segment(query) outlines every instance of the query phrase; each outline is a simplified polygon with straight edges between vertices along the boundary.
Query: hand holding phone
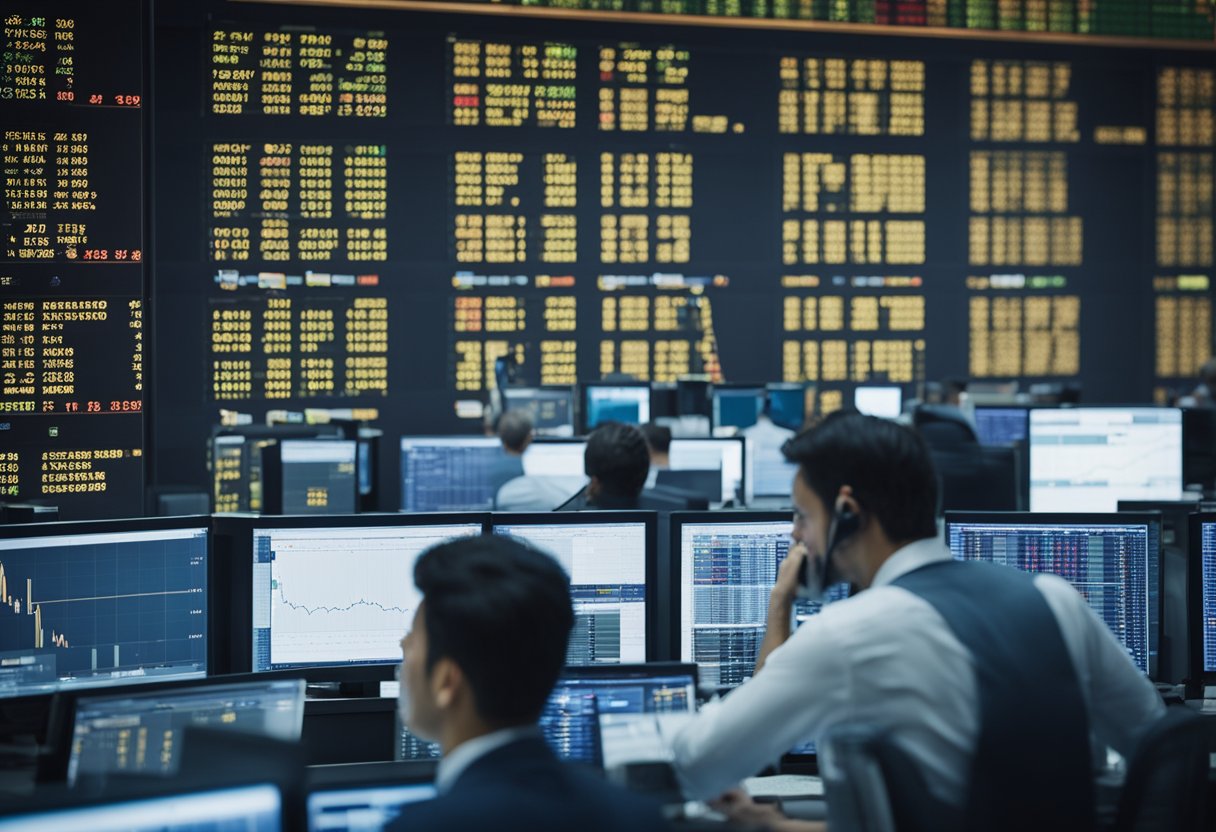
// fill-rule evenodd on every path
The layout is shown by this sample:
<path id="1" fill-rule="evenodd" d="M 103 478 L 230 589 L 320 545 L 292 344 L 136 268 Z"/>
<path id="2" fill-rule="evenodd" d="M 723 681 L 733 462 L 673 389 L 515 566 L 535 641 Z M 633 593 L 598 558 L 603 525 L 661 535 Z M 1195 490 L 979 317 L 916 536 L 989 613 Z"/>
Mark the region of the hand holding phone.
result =
<path id="1" fill-rule="evenodd" d="M 827 549 L 822 558 L 806 557 L 802 563 L 799 577 L 798 598 L 815 601 L 821 600 L 829 587 L 843 580 L 832 561 L 834 551 L 860 529 L 860 516 L 849 509 L 848 505 L 840 505 L 834 514 L 829 532 Z"/>

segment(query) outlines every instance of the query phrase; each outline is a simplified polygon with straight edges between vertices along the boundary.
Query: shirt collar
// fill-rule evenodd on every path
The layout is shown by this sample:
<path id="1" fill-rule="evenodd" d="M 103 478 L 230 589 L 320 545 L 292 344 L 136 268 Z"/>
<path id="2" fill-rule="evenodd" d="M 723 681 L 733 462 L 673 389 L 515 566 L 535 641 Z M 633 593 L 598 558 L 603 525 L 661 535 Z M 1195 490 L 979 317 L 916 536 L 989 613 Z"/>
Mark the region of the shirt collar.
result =
<path id="1" fill-rule="evenodd" d="M 872 580 L 871 588 L 890 584 L 902 576 L 928 564 L 951 559 L 952 555 L 945 546 L 941 536 L 918 540 L 908 544 L 892 553 L 880 567 Z"/>
<path id="2" fill-rule="evenodd" d="M 435 783 L 438 792 L 442 794 L 448 792 L 462 774 L 475 762 L 490 753 L 506 745 L 522 739 L 541 736 L 539 728 L 536 724 L 503 729 L 479 736 L 462 743 L 443 756 L 437 767 Z"/>

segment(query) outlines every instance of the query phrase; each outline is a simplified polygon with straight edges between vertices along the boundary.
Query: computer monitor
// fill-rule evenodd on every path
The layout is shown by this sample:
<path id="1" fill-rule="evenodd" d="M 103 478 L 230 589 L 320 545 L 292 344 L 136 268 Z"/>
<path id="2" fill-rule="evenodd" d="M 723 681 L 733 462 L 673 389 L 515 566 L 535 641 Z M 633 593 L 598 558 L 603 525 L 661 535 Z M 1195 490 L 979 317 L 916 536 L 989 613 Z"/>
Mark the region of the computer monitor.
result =
<path id="1" fill-rule="evenodd" d="M 453 538 L 473 536 L 483 533 L 483 517 L 476 515 L 402 515 L 388 519 L 394 524 L 364 524 L 356 517 L 332 518 L 335 523 L 281 524 L 270 518 L 260 518 L 252 527 L 251 628 L 244 631 L 251 640 L 251 669 L 256 672 L 313 666 L 400 662 L 400 642 L 421 599 L 412 579 L 417 557 L 432 546 Z"/>
<path id="2" fill-rule="evenodd" d="M 735 385 L 715 384 L 712 393 L 712 427 L 716 430 L 723 428 L 743 429 L 755 425 L 763 409 L 765 397 L 765 388 L 761 385 Z"/>
<path id="3" fill-rule="evenodd" d="M 50 693 L 61 690 L 201 677 L 207 674 L 210 571 L 209 518 L 201 517 L 85 523 L 44 523 L 0 528 L 0 698 Z"/>
<path id="4" fill-rule="evenodd" d="M 405 805 L 435 798 L 438 794 L 434 782 L 434 764 L 403 762 L 373 762 L 310 767 L 307 803 L 308 832 L 365 832 L 382 829 L 397 818 Z"/>
<path id="5" fill-rule="evenodd" d="M 768 601 L 778 570 L 791 545 L 792 519 L 788 512 L 693 512 L 671 514 L 672 589 L 672 628 L 677 640 L 674 653 L 681 661 L 697 663 L 703 684 L 721 688 L 734 687 L 751 677 L 765 632 Z M 799 603 L 795 616 L 801 621 L 818 612 L 822 605 Z M 847 587 L 834 587 L 827 599 L 836 600 L 847 596 Z"/>
<path id="6" fill-rule="evenodd" d="M 512 410 L 523 410 L 530 416 L 536 436 L 574 436 L 574 394 L 572 388 L 565 387 L 540 388 L 506 388 L 502 390 L 505 408 Z"/>
<path id="7" fill-rule="evenodd" d="M 245 832 L 279 832 L 283 827 L 283 799 L 279 788 L 270 784 L 254 784 L 225 788 L 184 791 L 162 796 L 121 799 L 110 797 L 92 797 L 84 801 L 85 805 L 53 805 L 29 811 L 10 807 L 6 816 L 0 818 L 0 832 L 50 832 L 54 830 L 88 830 L 92 832 L 211 832 L 215 830 L 239 829 Z"/>
<path id="8" fill-rule="evenodd" d="M 600 730 L 600 718 L 605 715 L 638 714 L 691 713 L 696 710 L 697 665 L 672 663 L 580 668 L 567 668 L 552 692 L 540 719 L 540 726 L 547 742 L 562 760 L 603 767 L 603 749 Z"/>
<path id="9" fill-rule="evenodd" d="M 518 457 L 508 457 L 498 437 L 456 436 L 402 437 L 400 441 L 401 457 L 402 497 L 401 510 L 410 512 L 488 511 L 493 508 L 495 495 L 500 487 L 512 478 L 523 475 L 523 467 Z"/>
<path id="10" fill-rule="evenodd" d="M 1029 419 L 1030 407 L 976 406 L 973 411 L 977 437 L 983 446 L 1009 446 L 1025 442 L 1029 435 Z"/>
<path id="11" fill-rule="evenodd" d="M 1200 688 L 1216 681 L 1216 513 L 1205 512 L 1190 515 L 1189 542 L 1190 548 L 1188 594 L 1188 618 L 1190 641 L 1190 679 L 1193 683 L 1192 688 Z M 1203 696 L 1201 689 L 1198 696 Z"/>
<path id="12" fill-rule="evenodd" d="M 860 386 L 854 389 L 854 407 L 859 413 L 889 419 L 899 418 L 902 412 L 902 388 L 892 386 Z"/>
<path id="13" fill-rule="evenodd" d="M 1030 411 L 1030 510 L 1038 512 L 1114 512 L 1119 500 L 1179 500 L 1182 495 L 1182 421 L 1179 409 L 1143 407 L 1086 407 L 1082 408 L 1034 409 Z"/>
<path id="14" fill-rule="evenodd" d="M 946 540 L 955 559 L 985 561 L 1011 566 L 1027 572 L 1058 575 L 1072 584 L 1123 645 L 1141 671 L 1155 676 L 1160 633 L 1161 609 L 1161 519 L 1159 514 L 1089 514 L 991 513 L 946 512 Z"/>
<path id="15" fill-rule="evenodd" d="M 584 431 L 589 432 L 601 423 L 610 421 L 640 425 L 650 421 L 650 387 L 648 383 L 617 384 L 585 383 L 582 387 L 582 420 Z"/>
<path id="16" fill-rule="evenodd" d="M 353 514 L 358 509 L 357 441 L 353 440 L 283 440 L 262 450 L 263 512 L 269 514 Z"/>
<path id="17" fill-rule="evenodd" d="M 774 424 L 795 431 L 800 431 L 806 420 L 806 408 L 807 386 L 802 384 L 782 383 L 770 383 L 765 385 L 766 396 L 769 407 L 769 415 Z"/>
<path id="18" fill-rule="evenodd" d="M 792 434 L 782 437 L 777 430 L 758 436 L 746 436 L 748 445 L 747 449 L 752 496 L 768 500 L 781 499 L 785 501 L 782 505 L 787 505 L 790 498 L 793 479 L 799 467 L 785 458 L 783 447 Z"/>
<path id="19" fill-rule="evenodd" d="M 722 479 L 721 502 L 733 501 L 738 502 L 746 500 L 751 485 L 747 475 L 746 444 L 742 437 L 726 437 L 722 438 L 687 438 L 673 439 L 669 451 L 669 467 L 673 470 L 701 470 L 717 468 L 721 471 Z"/>
<path id="20" fill-rule="evenodd" d="M 75 784 L 79 778 L 90 778 L 119 773 L 173 775 L 180 766 L 183 730 L 189 726 L 242 731 L 289 741 L 299 741 L 303 722 L 305 681 L 301 679 L 224 684 L 203 684 L 115 695 L 77 698 L 67 773 L 68 784 Z"/>
<path id="21" fill-rule="evenodd" d="M 581 512 L 550 514 L 494 514 L 492 533 L 514 536 L 555 557 L 569 576 L 576 620 L 570 638 L 566 665 L 637 663 L 647 661 L 651 650 L 651 608 L 655 600 L 656 550 L 656 516 L 649 512 Z"/>

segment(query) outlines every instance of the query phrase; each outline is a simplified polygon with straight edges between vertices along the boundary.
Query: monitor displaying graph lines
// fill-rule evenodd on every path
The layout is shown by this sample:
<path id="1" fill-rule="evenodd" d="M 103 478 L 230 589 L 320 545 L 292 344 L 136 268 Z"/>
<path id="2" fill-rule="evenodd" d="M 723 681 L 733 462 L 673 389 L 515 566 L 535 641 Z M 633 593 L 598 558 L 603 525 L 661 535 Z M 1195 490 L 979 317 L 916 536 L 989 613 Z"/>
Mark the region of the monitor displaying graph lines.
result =
<path id="1" fill-rule="evenodd" d="M 320 665 L 383 663 L 401 661 L 400 640 L 408 628 L 421 598 L 413 582 L 413 568 L 418 556 L 435 545 L 451 538 L 480 535 L 482 523 L 454 523 L 439 525 L 347 527 L 254 528 L 253 533 L 252 670 L 262 671 Z"/>
<path id="2" fill-rule="evenodd" d="M 59 524 L 49 524 L 33 533 L 27 529 L 0 541 L 0 698 L 41 694 L 61 690 L 205 676 L 207 669 L 208 528 L 203 527 L 100 531 L 72 533 Z"/>

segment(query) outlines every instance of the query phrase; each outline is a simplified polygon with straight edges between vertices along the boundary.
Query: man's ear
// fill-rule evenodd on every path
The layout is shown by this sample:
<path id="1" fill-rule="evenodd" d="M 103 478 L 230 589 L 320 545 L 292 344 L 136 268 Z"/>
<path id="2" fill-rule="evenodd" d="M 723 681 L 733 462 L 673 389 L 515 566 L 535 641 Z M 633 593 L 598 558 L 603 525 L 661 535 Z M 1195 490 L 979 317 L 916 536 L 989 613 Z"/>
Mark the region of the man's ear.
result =
<path id="1" fill-rule="evenodd" d="M 459 699 L 465 687 L 466 681 L 462 671 L 458 665 L 449 658 L 441 658 L 433 667 L 430 676 L 430 684 L 432 696 L 435 703 L 440 709 L 446 710 L 452 707 Z"/>

